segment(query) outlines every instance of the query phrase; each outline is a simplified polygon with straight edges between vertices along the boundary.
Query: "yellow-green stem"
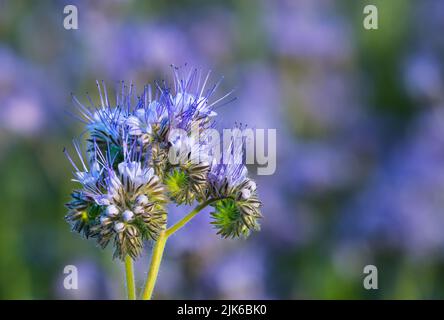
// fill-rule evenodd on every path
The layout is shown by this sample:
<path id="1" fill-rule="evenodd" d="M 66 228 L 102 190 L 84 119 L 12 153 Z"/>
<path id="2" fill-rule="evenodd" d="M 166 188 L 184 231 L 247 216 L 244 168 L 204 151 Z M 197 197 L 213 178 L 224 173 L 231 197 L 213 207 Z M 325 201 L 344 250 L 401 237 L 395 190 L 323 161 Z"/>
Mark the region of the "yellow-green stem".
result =
<path id="1" fill-rule="evenodd" d="M 142 298 L 144 300 L 149 300 L 151 299 L 154 288 L 157 278 L 158 273 L 164 250 L 167 238 L 165 231 L 162 231 L 159 236 L 155 244 L 153 251 L 149 270 L 146 283 L 143 291 Z"/>
<path id="2" fill-rule="evenodd" d="M 146 282 L 142 295 L 142 300 L 151 300 L 152 295 L 157 278 L 159 269 L 163 254 L 166 242 L 169 236 L 170 236 L 186 225 L 189 221 L 203 209 L 210 204 L 217 201 L 222 199 L 217 198 L 208 200 L 199 205 L 183 218 L 171 227 L 166 230 L 161 232 L 155 244 L 151 258 L 150 265 Z"/>
<path id="3" fill-rule="evenodd" d="M 199 205 L 183 218 L 167 230 L 166 233 L 167 237 L 171 236 L 173 234 L 184 226 L 196 215 L 203 209 L 210 204 L 217 201 L 222 199 L 217 198 L 215 199 L 211 199 L 206 201 Z"/>
<path id="4" fill-rule="evenodd" d="M 126 277 L 127 295 L 129 300 L 135 300 L 136 296 L 135 287 L 134 274 L 133 261 L 131 257 L 127 255 L 125 258 L 125 265 Z"/>

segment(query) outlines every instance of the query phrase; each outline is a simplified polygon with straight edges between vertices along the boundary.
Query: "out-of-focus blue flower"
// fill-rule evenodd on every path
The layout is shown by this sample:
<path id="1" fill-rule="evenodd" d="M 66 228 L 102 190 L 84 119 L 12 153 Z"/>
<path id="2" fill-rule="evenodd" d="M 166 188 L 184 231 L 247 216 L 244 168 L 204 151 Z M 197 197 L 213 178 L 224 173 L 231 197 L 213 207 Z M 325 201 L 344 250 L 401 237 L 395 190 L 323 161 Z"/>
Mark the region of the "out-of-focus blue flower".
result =
<path id="1" fill-rule="evenodd" d="M 412 96 L 416 98 L 424 98 L 432 100 L 442 99 L 443 97 L 442 91 L 443 85 L 443 79 L 441 74 L 442 70 L 440 70 L 441 66 L 439 60 L 431 54 L 423 53 L 419 53 L 408 59 L 405 65 L 405 81 L 407 89 Z"/>
<path id="2" fill-rule="evenodd" d="M 306 60 L 317 59 L 328 61 L 340 62 L 346 60 L 351 56 L 352 50 L 351 37 L 344 20 L 335 12 L 334 4 L 323 1 L 306 1 L 284 1 L 269 3 L 264 10 L 267 10 L 267 25 L 272 43 L 272 47 L 278 55 Z"/>
<path id="3" fill-rule="evenodd" d="M 411 126 L 405 142 L 393 153 L 389 159 L 374 177 L 372 181 L 357 198 L 355 204 L 349 208 L 347 218 L 343 224 L 345 239 L 351 236 L 356 242 L 358 238 L 365 243 L 388 248 L 396 248 L 413 255 L 426 255 L 435 253 L 441 250 L 444 243 L 444 235 L 441 231 L 444 227 L 444 203 L 442 195 L 444 191 L 444 168 L 442 164 L 444 157 L 443 144 L 444 146 L 444 114 L 441 108 L 427 111 Z"/>
<path id="4" fill-rule="evenodd" d="M 198 19 L 193 19 L 186 22 L 189 23 L 189 42 L 193 42 L 193 47 L 196 51 L 201 63 L 208 63 L 212 64 L 219 63 L 228 59 L 232 59 L 236 52 L 235 44 L 237 32 L 236 26 L 237 27 L 235 18 L 233 12 L 221 7 L 216 11 L 211 9 Z"/>
<path id="5" fill-rule="evenodd" d="M 428 48 L 432 49 L 436 52 L 443 52 L 444 48 L 444 40 L 440 33 L 435 31 L 444 29 L 444 23 L 442 16 L 444 13 L 444 4 L 442 1 L 430 0 L 425 0 L 418 3 L 411 19 L 415 21 L 421 21 L 421 23 L 417 23 L 413 25 L 415 31 L 415 41 L 422 46 L 426 45 Z"/>
<path id="6" fill-rule="evenodd" d="M 99 299 L 116 299 L 119 295 L 117 287 L 113 286 L 113 282 L 109 278 L 104 270 L 98 265 L 92 261 L 80 260 L 75 260 L 72 265 L 77 269 L 76 276 L 77 274 L 77 288 L 69 290 L 64 287 L 64 280 L 69 275 L 61 273 L 61 276 L 55 278 L 54 288 L 56 297 L 60 299 L 78 299 L 82 300 Z"/>
<path id="7" fill-rule="evenodd" d="M 121 25 L 108 18 L 104 10 L 100 10 L 89 8 L 84 14 L 84 30 L 95 30 L 84 34 L 83 42 L 87 49 L 85 51 L 92 67 L 91 74 L 105 74 L 108 78 L 117 80 L 121 78 L 123 74 L 136 80 L 145 69 L 151 72 L 161 72 L 165 66 L 174 63 L 184 63 L 197 64 L 195 49 L 187 39 L 187 34 L 176 25 L 156 20 L 144 23 L 133 22 Z"/>
<path id="8" fill-rule="evenodd" d="M 47 123 L 47 118 L 45 114 L 48 110 L 43 101 L 42 95 L 38 88 L 36 80 L 38 72 L 32 65 L 16 56 L 7 48 L 0 46 L 0 70 L 2 70 L 0 77 L 0 99 L 2 103 L 0 110 L 0 129 L 3 128 L 15 134 L 22 136 L 31 136 L 39 132 Z M 27 81 L 26 86 L 23 82 L 24 78 Z"/>
<path id="9" fill-rule="evenodd" d="M 214 262 L 208 265 L 204 271 L 204 280 L 216 293 L 218 298 L 223 299 L 244 299 L 248 297 L 250 299 L 265 299 L 269 298 L 264 284 L 265 276 L 265 261 L 263 252 L 258 246 L 251 247 L 247 245 L 239 248 L 233 253 L 228 253 L 220 255 Z"/>

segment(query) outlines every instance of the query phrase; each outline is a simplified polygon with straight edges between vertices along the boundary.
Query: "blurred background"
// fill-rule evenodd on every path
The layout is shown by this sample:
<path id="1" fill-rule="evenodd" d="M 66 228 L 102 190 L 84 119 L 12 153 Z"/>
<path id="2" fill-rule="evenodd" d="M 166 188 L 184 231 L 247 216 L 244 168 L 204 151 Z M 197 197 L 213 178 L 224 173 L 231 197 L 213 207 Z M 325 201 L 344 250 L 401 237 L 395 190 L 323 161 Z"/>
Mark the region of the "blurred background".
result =
<path id="1" fill-rule="evenodd" d="M 340 299 L 361 298 L 368 299 L 444 298 L 444 36 L 444 1 L 373 0 L 369 1 L 285 0 L 235 1 L 16 1 L 0 0 L 0 299 L 125 299 L 123 267 L 119 261 L 113 261 L 111 250 L 101 250 L 71 231 L 63 218 L 66 212 L 64 207 L 75 184 L 71 180 L 71 169 L 61 150 L 84 130 L 69 113 L 75 112 L 70 93 L 87 103 L 86 91 L 98 105 L 95 80 L 104 80 L 111 89 L 118 80 L 132 81 L 139 89 L 155 79 L 171 79 L 170 64 L 195 66 L 213 72 L 213 81 L 225 76 L 219 95 L 235 87 L 237 100 L 219 110 L 219 128 L 231 127 L 236 122 L 246 123 L 249 127 L 277 129 L 277 169 L 274 175 L 256 177 L 263 206 L 262 231 L 245 240 L 221 240 L 209 226 L 209 214 L 201 214 L 168 242 L 155 293 L 155 298 L 224 299 Z M 379 30 L 365 30 L 363 9 L 366 4 L 376 4 L 379 15 Z M 65 30 L 63 9 L 66 4 L 76 4 L 79 16 L 79 30 Z M 79 290 L 63 289 L 65 265 L 76 265 L 79 272 Z M 368 263 L 378 267 L 378 290 L 365 290 L 363 269 Z M 136 265 L 139 288 L 147 271 L 148 250 Z M 171 222 L 186 214 L 189 208 L 171 208 Z"/>

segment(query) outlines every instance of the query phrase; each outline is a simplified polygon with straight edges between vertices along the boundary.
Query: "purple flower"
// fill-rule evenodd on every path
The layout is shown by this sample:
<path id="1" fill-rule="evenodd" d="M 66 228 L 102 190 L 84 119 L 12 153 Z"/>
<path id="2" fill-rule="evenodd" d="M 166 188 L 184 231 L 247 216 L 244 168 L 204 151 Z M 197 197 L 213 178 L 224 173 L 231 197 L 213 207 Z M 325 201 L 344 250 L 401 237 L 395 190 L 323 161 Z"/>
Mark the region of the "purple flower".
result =
<path id="1" fill-rule="evenodd" d="M 412 255 L 428 255 L 441 250 L 444 242 L 444 236 L 442 232 L 444 225 L 444 203 L 441 196 L 444 189 L 444 168 L 442 164 L 444 153 L 441 147 L 444 143 L 444 114 L 441 109 L 435 109 L 424 113 L 409 129 L 406 141 L 400 146 L 374 175 L 372 181 L 355 200 L 354 204 L 347 210 L 347 214 L 342 227 L 344 239 L 352 239 L 356 242 L 379 245 L 388 248 L 395 248 Z"/>

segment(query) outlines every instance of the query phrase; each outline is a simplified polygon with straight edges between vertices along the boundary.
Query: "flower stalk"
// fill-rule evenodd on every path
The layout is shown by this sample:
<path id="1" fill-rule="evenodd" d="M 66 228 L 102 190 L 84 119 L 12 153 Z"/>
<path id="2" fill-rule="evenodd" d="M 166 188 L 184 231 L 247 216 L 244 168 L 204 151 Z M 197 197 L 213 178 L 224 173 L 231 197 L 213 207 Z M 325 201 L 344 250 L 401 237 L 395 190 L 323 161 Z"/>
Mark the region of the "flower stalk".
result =
<path id="1" fill-rule="evenodd" d="M 151 258 L 151 260 L 147 278 L 143 293 L 142 294 L 142 300 L 149 300 L 151 299 L 155 284 L 157 280 L 158 273 L 163 255 L 167 239 L 176 232 L 182 228 L 203 209 L 212 203 L 217 201 L 221 199 L 210 199 L 199 205 L 183 218 L 165 231 L 160 234 L 158 239 L 155 244 Z"/>
<path id="2" fill-rule="evenodd" d="M 210 199 L 197 206 L 197 207 L 184 217 L 175 224 L 166 230 L 166 236 L 168 237 L 172 235 L 187 224 L 188 222 L 202 210 L 209 205 L 221 199 Z"/>
<path id="3" fill-rule="evenodd" d="M 159 236 L 155 244 L 152 255 L 148 274 L 147 279 L 142 295 L 142 300 L 149 300 L 151 299 L 154 288 L 157 278 L 166 242 L 168 237 L 165 231 L 162 231 Z"/>
<path id="4" fill-rule="evenodd" d="M 131 257 L 127 255 L 125 258 L 125 266 L 126 280 L 127 294 L 128 300 L 135 300 L 136 298 L 135 283 L 134 276 L 134 272 L 133 261 Z"/>

